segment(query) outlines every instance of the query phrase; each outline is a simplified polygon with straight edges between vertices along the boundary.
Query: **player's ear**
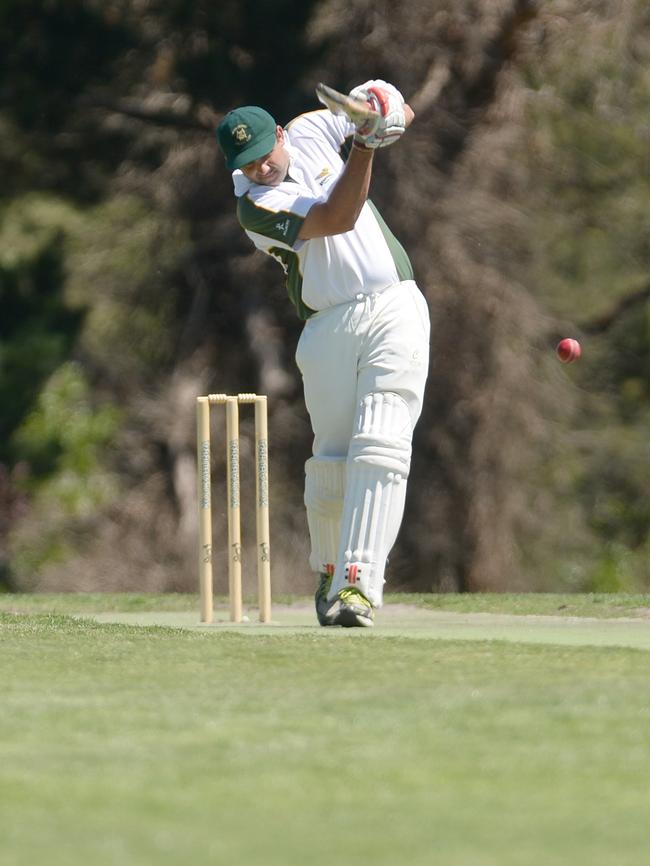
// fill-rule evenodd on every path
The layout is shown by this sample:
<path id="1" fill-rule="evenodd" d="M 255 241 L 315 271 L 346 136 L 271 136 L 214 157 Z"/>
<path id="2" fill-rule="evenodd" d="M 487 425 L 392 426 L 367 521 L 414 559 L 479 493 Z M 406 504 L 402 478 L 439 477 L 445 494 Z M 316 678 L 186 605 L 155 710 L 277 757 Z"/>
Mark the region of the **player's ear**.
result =
<path id="1" fill-rule="evenodd" d="M 276 131 L 276 137 L 277 143 L 283 145 L 284 143 L 284 131 L 282 126 L 278 125 L 277 124 Z"/>

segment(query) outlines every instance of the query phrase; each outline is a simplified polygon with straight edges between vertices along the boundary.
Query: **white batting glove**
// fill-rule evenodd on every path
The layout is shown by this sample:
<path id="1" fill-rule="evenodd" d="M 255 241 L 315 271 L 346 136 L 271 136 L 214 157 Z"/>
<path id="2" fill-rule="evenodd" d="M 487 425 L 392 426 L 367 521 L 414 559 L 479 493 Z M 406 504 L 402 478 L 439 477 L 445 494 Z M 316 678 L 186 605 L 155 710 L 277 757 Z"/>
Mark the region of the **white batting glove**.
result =
<path id="1" fill-rule="evenodd" d="M 400 92 L 392 85 L 382 80 L 371 80 L 351 90 L 349 95 L 353 98 L 366 101 L 380 114 L 379 118 L 365 124 L 356 130 L 355 142 L 366 148 L 374 149 L 388 146 L 398 140 L 405 130 L 404 98 Z"/>

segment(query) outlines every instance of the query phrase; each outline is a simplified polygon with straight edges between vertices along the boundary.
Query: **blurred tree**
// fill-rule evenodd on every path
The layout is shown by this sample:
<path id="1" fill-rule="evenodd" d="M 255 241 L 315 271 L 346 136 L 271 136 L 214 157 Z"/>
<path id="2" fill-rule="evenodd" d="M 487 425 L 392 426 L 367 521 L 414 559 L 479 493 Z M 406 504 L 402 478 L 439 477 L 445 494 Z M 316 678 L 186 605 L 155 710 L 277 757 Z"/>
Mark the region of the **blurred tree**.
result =
<path id="1" fill-rule="evenodd" d="M 84 109 L 84 96 L 90 90 L 113 80 L 118 62 L 133 47 L 133 40 L 117 3 L 85 2 L 81 0 L 5 0 L 0 6 L 0 54 L 3 59 L 0 75 L 0 123 L 11 140 L 0 147 L 0 166 L 4 177 L 2 196 L 16 194 L 27 188 L 47 189 L 83 199 L 99 195 L 111 173 L 124 156 L 124 143 L 119 135 L 101 125 L 101 120 Z"/>
<path id="2" fill-rule="evenodd" d="M 650 454 L 646 432 L 650 414 L 650 289 L 646 267 L 650 254 L 650 180 L 646 117 L 650 106 L 650 12 L 644 2 L 632 0 L 621 4 L 586 4 L 572 13 L 542 19 L 526 70 L 531 87 L 528 100 L 531 122 L 526 126 L 530 171 L 528 201 L 532 204 L 531 261 L 531 290 L 562 319 L 575 322 L 584 344 L 583 360 L 575 372 L 581 390 L 576 395 L 575 434 L 564 443 L 580 457 L 573 470 L 572 494 L 578 503 L 591 538 L 588 557 L 579 553 L 583 568 L 575 564 L 573 585 L 579 589 L 636 589 L 650 583 Z M 556 457 L 568 463 L 565 449 Z"/>
<path id="3" fill-rule="evenodd" d="M 84 313 L 67 307 L 61 294 L 64 281 L 62 235 L 57 231 L 40 231 L 28 222 L 18 230 L 18 217 L 7 218 L 12 230 L 0 232 L 0 406 L 0 462 L 12 461 L 17 456 L 12 437 L 34 400 L 40 385 L 67 357 L 78 335 Z"/>
<path id="4" fill-rule="evenodd" d="M 338 18 L 339 5 L 334 1 L 321 6 L 316 33 L 326 32 L 337 45 L 338 84 L 343 87 L 364 73 L 398 81 L 416 112 L 416 122 L 399 146 L 377 159 L 373 194 L 414 259 L 417 277 L 428 298 L 433 318 L 431 367 L 427 398 L 414 443 L 413 472 L 405 520 L 392 561 L 391 575 L 413 589 L 500 589 L 517 584 L 516 532 L 527 491 L 521 487 L 538 438 L 543 435 L 543 395 L 529 387 L 538 362 L 531 348 L 540 344 L 538 312 L 523 286 L 526 246 L 525 215 L 507 206 L 519 179 L 510 159 L 520 133 L 521 108 L 514 95 L 517 84 L 511 66 L 539 5 L 529 1 L 473 4 L 412 0 L 402 7 L 399 29 L 387 26 L 388 6 L 369 9 L 365 3 L 350 3 L 345 18 Z"/>
<path id="5" fill-rule="evenodd" d="M 5 429 L 22 431 L 3 447 L 10 465 L 0 473 L 0 532 L 11 545 L 14 586 L 194 589 L 194 395 L 203 390 L 258 390 L 270 394 L 276 589 L 309 590 L 301 478 L 311 439 L 292 353 L 299 333 L 276 266 L 255 255 L 235 222 L 230 178 L 215 148 L 213 128 L 220 115 L 235 104 L 262 103 L 283 123 L 299 111 L 314 109 L 313 85 L 321 79 L 344 90 L 372 76 L 396 81 L 416 110 L 417 120 L 399 146 L 378 155 L 371 195 L 411 255 L 433 316 L 432 364 L 427 401 L 416 435 L 407 514 L 389 573 L 391 584 L 416 589 L 590 588 L 648 584 L 647 464 L 643 435 L 648 416 L 647 282 L 647 207 L 648 10 L 642 0 L 479 0 L 405 0 L 396 17 L 394 4 L 356 0 L 209 2 L 110 0 L 7 1 L 0 8 L 0 148 L 3 281 L 16 314 L 10 327 L 0 315 L 3 356 L 15 365 L 0 367 Z M 72 370 L 82 396 L 71 414 L 112 421 L 78 428 L 95 436 L 88 476 L 72 471 L 72 486 L 96 475 L 107 495 L 76 513 L 64 496 L 76 437 L 43 436 L 52 419 L 41 400 L 78 393 L 67 385 Z M 569 371 L 555 363 L 552 344 L 569 329 L 586 338 L 584 359 Z M 27 554 L 37 524 L 51 540 L 30 559 Z M 215 428 L 215 479 L 223 477 L 221 431 Z M 120 417 L 102 412 L 119 404 Z"/>

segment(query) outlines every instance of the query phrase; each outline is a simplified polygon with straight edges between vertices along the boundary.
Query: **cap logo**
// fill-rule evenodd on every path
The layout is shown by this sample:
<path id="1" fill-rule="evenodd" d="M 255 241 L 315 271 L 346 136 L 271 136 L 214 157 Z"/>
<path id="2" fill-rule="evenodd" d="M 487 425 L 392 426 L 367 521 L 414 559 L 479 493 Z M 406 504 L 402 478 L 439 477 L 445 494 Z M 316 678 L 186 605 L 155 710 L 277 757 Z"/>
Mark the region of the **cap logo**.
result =
<path id="1" fill-rule="evenodd" d="M 232 134 L 234 140 L 239 144 L 245 144 L 251 141 L 252 135 L 248 130 L 248 126 L 245 124 L 239 124 L 233 129 Z"/>

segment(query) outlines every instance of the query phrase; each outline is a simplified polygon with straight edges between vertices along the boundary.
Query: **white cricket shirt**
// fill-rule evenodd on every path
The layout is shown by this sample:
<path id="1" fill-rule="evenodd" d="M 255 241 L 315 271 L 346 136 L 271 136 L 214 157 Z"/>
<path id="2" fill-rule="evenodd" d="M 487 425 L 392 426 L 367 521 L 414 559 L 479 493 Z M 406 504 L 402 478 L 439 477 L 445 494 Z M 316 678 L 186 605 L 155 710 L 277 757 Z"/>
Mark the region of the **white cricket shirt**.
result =
<path id="1" fill-rule="evenodd" d="M 305 217 L 313 204 L 325 200 L 344 167 L 345 149 L 350 146 L 355 127 L 346 117 L 333 115 L 328 109 L 298 116 L 286 129 L 286 148 L 290 155 L 289 177 L 276 187 L 254 184 L 239 169 L 233 173 L 238 219 L 256 247 L 279 261 L 285 270 L 288 293 L 301 318 L 308 318 L 312 313 L 355 299 L 358 295 L 377 293 L 402 280 L 413 279 L 413 272 L 406 252 L 388 228 L 372 203 L 366 201 L 352 232 L 300 241 L 297 237 Z"/>

